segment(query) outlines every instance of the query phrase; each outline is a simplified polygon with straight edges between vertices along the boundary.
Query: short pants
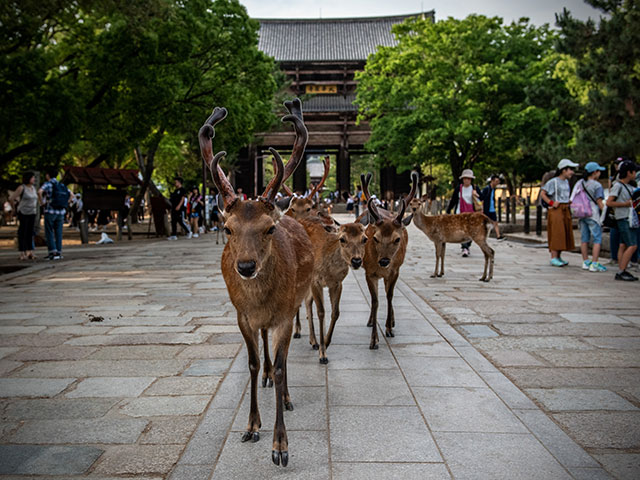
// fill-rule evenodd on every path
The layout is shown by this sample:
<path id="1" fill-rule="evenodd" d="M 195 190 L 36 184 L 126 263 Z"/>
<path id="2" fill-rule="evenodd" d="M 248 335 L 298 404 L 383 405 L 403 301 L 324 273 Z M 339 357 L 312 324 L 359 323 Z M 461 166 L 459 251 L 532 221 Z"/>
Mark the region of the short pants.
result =
<path id="1" fill-rule="evenodd" d="M 496 212 L 489 212 L 485 214 L 488 218 L 494 222 L 497 222 L 497 219 Z"/>
<path id="2" fill-rule="evenodd" d="M 602 229 L 600 225 L 596 221 L 591 218 L 583 218 L 579 220 L 579 224 L 581 232 L 581 243 L 589 243 L 590 239 L 593 238 L 593 244 L 602 244 Z"/>
<path id="3" fill-rule="evenodd" d="M 617 223 L 620 239 L 620 243 L 622 243 L 629 247 L 637 245 L 637 229 L 632 229 L 629 227 L 629 223 L 627 219 L 617 219 Z"/>

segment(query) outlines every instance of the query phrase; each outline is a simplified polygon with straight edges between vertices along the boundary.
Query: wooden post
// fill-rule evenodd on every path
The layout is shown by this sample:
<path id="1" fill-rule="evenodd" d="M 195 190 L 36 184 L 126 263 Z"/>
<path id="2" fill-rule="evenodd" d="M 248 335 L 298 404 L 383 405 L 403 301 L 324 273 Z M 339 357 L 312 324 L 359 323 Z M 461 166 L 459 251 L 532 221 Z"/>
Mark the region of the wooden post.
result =
<path id="1" fill-rule="evenodd" d="M 510 220 L 510 205 L 511 205 L 508 198 L 506 200 L 505 198 L 506 214 L 506 219 L 505 223 L 507 223 L 508 224 Z"/>
<path id="2" fill-rule="evenodd" d="M 516 200 L 515 196 L 512 196 L 510 200 L 511 202 L 511 211 L 512 217 L 511 223 L 516 224 Z"/>
<path id="3" fill-rule="evenodd" d="M 537 204 L 536 209 L 536 235 L 541 237 L 542 233 L 542 206 Z"/>
<path id="4" fill-rule="evenodd" d="M 530 231 L 530 199 L 531 198 L 527 197 L 524 208 L 524 233 L 529 235 Z"/>

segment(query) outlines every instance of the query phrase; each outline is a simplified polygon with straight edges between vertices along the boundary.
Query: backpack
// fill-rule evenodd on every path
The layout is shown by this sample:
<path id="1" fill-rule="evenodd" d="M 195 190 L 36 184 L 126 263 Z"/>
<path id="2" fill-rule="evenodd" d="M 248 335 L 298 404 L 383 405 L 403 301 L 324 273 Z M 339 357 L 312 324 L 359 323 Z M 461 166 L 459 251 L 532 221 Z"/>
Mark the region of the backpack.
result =
<path id="1" fill-rule="evenodd" d="M 56 209 L 65 209 L 68 205 L 69 195 L 69 191 L 63 183 L 59 182 L 51 182 L 52 190 L 50 202 L 50 207 Z"/>
<path id="2" fill-rule="evenodd" d="M 587 197 L 586 187 L 583 180 L 575 186 L 571 200 L 571 207 L 572 216 L 576 218 L 587 218 L 592 216 L 592 210 L 588 195 Z"/>

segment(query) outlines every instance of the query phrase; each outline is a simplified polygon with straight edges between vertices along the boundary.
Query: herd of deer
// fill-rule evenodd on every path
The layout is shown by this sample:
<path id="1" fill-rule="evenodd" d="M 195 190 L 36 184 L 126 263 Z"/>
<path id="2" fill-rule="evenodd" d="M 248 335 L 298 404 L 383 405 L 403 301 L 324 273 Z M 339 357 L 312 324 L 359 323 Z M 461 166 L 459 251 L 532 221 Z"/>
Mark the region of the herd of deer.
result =
<path id="1" fill-rule="evenodd" d="M 214 126 L 226 117 L 227 109 L 216 107 L 198 133 L 202 156 L 223 199 L 224 232 L 229 237 L 221 258 L 222 272 L 231 301 L 237 311 L 237 322 L 247 347 L 251 381 L 250 420 L 241 441 L 258 441 L 261 424 L 257 395 L 258 374 L 260 369 L 259 335 L 263 342 L 264 359 L 262 387 L 275 385 L 276 417 L 273 438 L 272 460 L 277 465 L 287 466 L 289 457 L 283 410 L 293 410 L 287 384 L 287 357 L 291 337 L 300 338 L 299 308 L 305 303 L 312 347 L 318 350 L 320 363 L 327 364 L 326 350 L 330 345 L 339 312 L 342 283 L 350 268 L 364 268 L 371 297 L 371 310 L 368 325 L 371 329 L 370 349 L 378 349 L 377 313 L 378 301 L 378 281 L 383 278 L 387 300 L 386 337 L 393 337 L 395 324 L 392 299 L 400 268 L 404 262 L 408 241 L 406 226 L 412 221 L 436 244 L 436 277 L 444 274 L 444 245 L 448 242 L 476 241 L 485 255 L 485 271 L 481 280 L 490 281 L 493 273 L 493 251 L 487 244 L 489 219 L 479 213 L 434 217 L 422 213 L 422 204 L 415 196 L 418 179 L 416 172 L 412 173 L 412 188 L 407 200 L 402 200 L 398 214 L 378 208 L 368 193 L 370 175 L 361 177 L 368 209 L 356 222 L 341 225 L 313 204 L 313 198 L 326 178 L 330 166 L 326 158 L 323 181 L 304 197 L 293 197 L 283 184 L 294 172 L 303 156 L 308 137 L 299 98 L 284 103 L 289 113 L 281 120 L 293 123 L 295 139 L 291 157 L 285 166 L 277 150 L 269 148 L 274 158 L 275 175 L 259 198 L 254 200 L 240 200 L 218 163 L 226 152 L 213 153 Z M 328 288 L 331 305 L 331 323 L 325 336 L 323 288 Z M 319 342 L 315 334 L 312 306 L 315 302 L 319 326 Z M 282 187 L 289 196 L 286 202 L 276 201 L 276 194 Z M 268 331 L 272 333 L 273 364 L 269 356 Z M 412 212 L 409 217 L 403 218 L 408 206 Z M 438 273 L 438 259 L 442 266 Z"/>

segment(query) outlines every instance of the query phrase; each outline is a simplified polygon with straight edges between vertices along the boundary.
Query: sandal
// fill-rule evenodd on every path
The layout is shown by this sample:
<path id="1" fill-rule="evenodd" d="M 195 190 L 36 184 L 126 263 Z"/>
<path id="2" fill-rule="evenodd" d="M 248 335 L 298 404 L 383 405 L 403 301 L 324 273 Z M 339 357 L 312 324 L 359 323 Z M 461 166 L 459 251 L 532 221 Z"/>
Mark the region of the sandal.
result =
<path id="1" fill-rule="evenodd" d="M 30 260 L 36 260 L 37 258 L 37 256 L 35 254 L 31 253 L 29 253 L 26 258 Z"/>

